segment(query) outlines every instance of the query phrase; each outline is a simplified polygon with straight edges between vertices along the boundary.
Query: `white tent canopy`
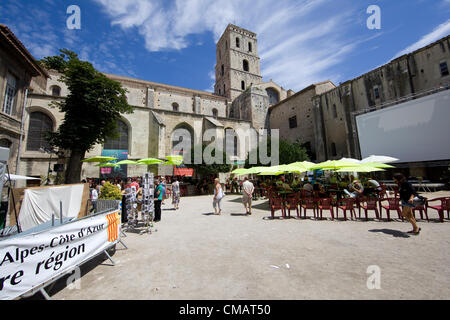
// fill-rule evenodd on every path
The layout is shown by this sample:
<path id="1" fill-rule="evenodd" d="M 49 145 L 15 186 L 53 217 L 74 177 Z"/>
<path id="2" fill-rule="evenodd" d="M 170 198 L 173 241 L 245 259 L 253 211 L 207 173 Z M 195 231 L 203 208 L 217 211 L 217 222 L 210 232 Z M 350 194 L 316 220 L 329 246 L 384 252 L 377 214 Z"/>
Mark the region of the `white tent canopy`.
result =
<path id="1" fill-rule="evenodd" d="M 5 174 L 5 179 L 8 180 L 37 180 L 41 180 L 40 178 L 36 178 L 24 176 L 17 175 L 11 174 Z"/>
<path id="2" fill-rule="evenodd" d="M 371 156 L 362 160 L 361 159 L 361 163 L 389 163 L 397 161 L 399 161 L 399 159 L 387 156 L 385 156 L 371 155 Z"/>

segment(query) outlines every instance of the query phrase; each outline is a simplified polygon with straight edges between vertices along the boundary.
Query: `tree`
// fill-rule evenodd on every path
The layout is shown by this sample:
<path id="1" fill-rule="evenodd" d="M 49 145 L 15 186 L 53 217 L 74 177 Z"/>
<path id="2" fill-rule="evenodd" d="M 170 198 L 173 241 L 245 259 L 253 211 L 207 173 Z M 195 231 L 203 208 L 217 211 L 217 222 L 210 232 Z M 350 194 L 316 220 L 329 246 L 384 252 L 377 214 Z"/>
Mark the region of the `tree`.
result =
<path id="1" fill-rule="evenodd" d="M 279 140 L 279 164 L 281 165 L 310 160 L 306 148 L 298 140 L 294 143 L 284 140 Z M 250 164 L 250 154 L 247 158 L 245 164 L 245 168 L 249 168 L 259 166 L 268 166 L 262 164 L 260 160 L 259 153 L 259 145 L 257 148 L 252 150 L 250 153 L 255 153 L 256 151 L 257 157 L 257 164 Z M 266 139 L 267 147 L 267 155 L 270 159 L 271 153 L 271 143 L 270 139 Z"/>
<path id="2" fill-rule="evenodd" d="M 48 134 L 48 139 L 51 145 L 70 152 L 70 156 L 67 166 L 65 177 L 65 184 L 79 183 L 81 175 L 82 160 L 87 152 L 97 144 L 104 144 L 106 139 L 114 139 L 119 136 L 116 123 L 122 113 L 132 113 L 133 109 L 127 102 L 126 91 L 119 82 L 109 79 L 93 67 L 91 63 L 79 60 L 78 55 L 71 51 L 62 48 L 61 54 L 57 56 L 47 57 L 40 61 L 46 68 L 56 70 L 62 74 L 59 80 L 67 85 L 69 92 L 68 96 L 62 101 L 53 101 L 52 105 L 58 108 L 65 115 L 62 123 L 56 132 Z"/>
<path id="3" fill-rule="evenodd" d="M 186 167 L 194 169 L 196 173 L 202 176 L 205 176 L 214 174 L 230 172 L 232 166 L 229 163 L 229 157 L 227 153 L 221 150 L 214 149 L 211 153 L 212 156 L 215 157 L 217 152 L 223 152 L 222 160 L 223 164 L 205 164 L 203 157 L 202 158 L 202 164 L 194 164 L 194 148 L 192 148 L 191 157 L 191 164 L 186 164 Z M 204 153 L 205 149 L 208 145 L 202 145 L 202 156 Z"/>

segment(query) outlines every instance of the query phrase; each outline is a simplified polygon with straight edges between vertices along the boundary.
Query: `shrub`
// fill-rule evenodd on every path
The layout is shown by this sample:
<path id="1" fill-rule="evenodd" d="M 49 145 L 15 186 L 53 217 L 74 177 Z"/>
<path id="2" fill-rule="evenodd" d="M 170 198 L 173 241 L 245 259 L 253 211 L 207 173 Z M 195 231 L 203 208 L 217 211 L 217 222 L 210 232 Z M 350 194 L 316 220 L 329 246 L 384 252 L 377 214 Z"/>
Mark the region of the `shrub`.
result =
<path id="1" fill-rule="evenodd" d="M 122 196 L 119 188 L 116 186 L 108 182 L 106 182 L 102 188 L 101 187 L 99 199 L 104 200 L 121 200 Z"/>

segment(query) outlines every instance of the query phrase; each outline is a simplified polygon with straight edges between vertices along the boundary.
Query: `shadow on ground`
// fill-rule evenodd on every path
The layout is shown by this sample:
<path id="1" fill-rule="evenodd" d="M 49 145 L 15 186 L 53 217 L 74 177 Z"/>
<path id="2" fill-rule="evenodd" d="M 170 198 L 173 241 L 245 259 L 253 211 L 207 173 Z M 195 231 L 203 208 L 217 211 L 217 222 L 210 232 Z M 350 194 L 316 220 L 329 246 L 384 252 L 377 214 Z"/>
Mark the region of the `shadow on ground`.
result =
<path id="1" fill-rule="evenodd" d="M 369 230 L 369 232 L 378 233 L 383 233 L 388 235 L 392 235 L 394 237 L 406 238 L 410 238 L 411 237 L 407 234 L 401 231 L 389 229 L 372 229 L 374 230 Z"/>

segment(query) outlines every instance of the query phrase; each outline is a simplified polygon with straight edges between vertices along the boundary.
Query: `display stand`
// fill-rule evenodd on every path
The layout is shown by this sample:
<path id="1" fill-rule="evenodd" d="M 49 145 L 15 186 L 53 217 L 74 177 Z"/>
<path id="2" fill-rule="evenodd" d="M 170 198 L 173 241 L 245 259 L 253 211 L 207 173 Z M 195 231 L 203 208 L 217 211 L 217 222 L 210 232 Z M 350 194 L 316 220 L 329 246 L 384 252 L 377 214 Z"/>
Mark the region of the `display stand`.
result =
<path id="1" fill-rule="evenodd" d="M 153 225 L 154 215 L 154 177 L 153 173 L 145 173 L 142 178 L 142 199 L 137 199 L 137 193 L 134 189 L 128 188 L 125 191 L 125 202 L 128 221 L 125 231 L 133 231 L 140 234 L 148 233 L 151 234 Z M 138 202 L 141 206 L 141 220 L 139 220 L 139 213 L 137 209 Z M 143 229 L 140 229 L 140 221 L 143 225 Z"/>
<path id="2" fill-rule="evenodd" d="M 154 214 L 154 175 L 151 173 L 146 173 L 143 175 L 142 182 L 143 186 L 142 191 L 142 209 L 141 213 L 144 224 L 145 229 L 140 233 L 151 233 L 151 227 L 153 226 Z"/>
<path id="3" fill-rule="evenodd" d="M 133 230 L 137 228 L 138 224 L 138 220 L 137 199 L 137 191 L 131 188 L 127 188 L 125 191 L 125 197 L 126 201 L 125 201 L 127 217 L 128 222 L 127 223 L 126 231 Z"/>

